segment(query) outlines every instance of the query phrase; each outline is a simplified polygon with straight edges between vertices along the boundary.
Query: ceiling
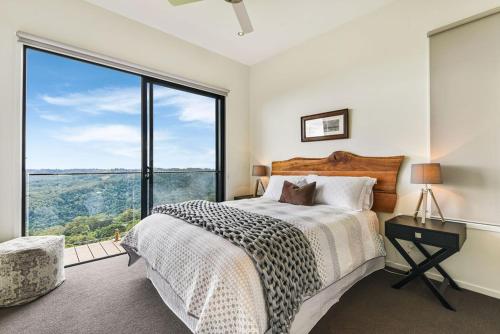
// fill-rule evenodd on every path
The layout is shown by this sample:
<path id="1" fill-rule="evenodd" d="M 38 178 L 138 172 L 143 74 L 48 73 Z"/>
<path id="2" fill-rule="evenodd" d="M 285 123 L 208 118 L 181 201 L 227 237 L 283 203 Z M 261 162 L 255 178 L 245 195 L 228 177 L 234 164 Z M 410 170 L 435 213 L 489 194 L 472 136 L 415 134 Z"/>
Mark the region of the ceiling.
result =
<path id="1" fill-rule="evenodd" d="M 168 0 L 85 0 L 91 3 L 126 17 L 157 29 L 247 65 L 252 65 L 301 43 L 317 35 L 328 31 L 355 18 L 368 13 L 394 0 L 244 0 L 255 30 L 253 33 L 241 37 L 236 34 L 240 29 L 231 5 L 223 0 L 206 0 L 176 7 L 171 6 Z"/>

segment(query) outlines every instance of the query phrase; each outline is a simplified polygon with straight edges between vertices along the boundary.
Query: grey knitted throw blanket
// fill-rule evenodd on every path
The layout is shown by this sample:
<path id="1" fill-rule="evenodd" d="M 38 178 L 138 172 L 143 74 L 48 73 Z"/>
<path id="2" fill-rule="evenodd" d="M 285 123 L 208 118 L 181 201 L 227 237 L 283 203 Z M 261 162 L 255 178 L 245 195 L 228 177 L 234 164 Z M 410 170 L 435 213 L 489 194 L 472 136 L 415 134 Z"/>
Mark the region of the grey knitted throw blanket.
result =
<path id="1" fill-rule="evenodd" d="M 308 241 L 302 232 L 292 225 L 278 219 L 248 212 L 221 204 L 205 201 L 190 201 L 177 204 L 170 204 L 158 206 L 153 209 L 152 213 L 166 214 L 202 228 L 226 239 L 244 250 L 253 261 L 261 279 L 267 307 L 269 328 L 271 333 L 289 333 L 291 324 L 305 298 L 312 295 L 321 288 L 321 283 L 317 268 L 315 256 Z"/>

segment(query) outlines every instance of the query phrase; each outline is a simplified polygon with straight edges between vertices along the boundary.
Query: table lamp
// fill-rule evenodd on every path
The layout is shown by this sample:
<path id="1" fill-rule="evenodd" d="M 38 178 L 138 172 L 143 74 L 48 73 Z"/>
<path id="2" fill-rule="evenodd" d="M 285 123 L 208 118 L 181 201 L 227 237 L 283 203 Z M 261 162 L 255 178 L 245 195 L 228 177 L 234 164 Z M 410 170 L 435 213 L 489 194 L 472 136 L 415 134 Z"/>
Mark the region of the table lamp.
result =
<path id="1" fill-rule="evenodd" d="M 266 176 L 267 174 L 267 170 L 266 166 L 262 165 L 253 165 L 252 174 L 252 176 L 256 176 L 258 177 L 256 181 L 254 196 L 257 197 L 259 188 L 260 185 L 262 188 L 264 192 L 265 190 L 265 188 L 263 183 L 262 182 L 261 177 Z"/>
<path id="2" fill-rule="evenodd" d="M 439 163 L 427 163 L 423 164 L 413 164 L 411 171 L 411 184 L 423 184 L 424 186 L 421 191 L 420 197 L 417 206 L 414 216 L 415 220 L 417 217 L 421 206 L 423 206 L 422 211 L 422 223 L 425 224 L 426 215 L 427 211 L 427 195 L 430 194 L 433 201 L 439 213 L 440 218 L 444 223 L 444 218 L 432 190 L 428 185 L 431 184 L 441 184 L 442 182 L 441 167 Z"/>

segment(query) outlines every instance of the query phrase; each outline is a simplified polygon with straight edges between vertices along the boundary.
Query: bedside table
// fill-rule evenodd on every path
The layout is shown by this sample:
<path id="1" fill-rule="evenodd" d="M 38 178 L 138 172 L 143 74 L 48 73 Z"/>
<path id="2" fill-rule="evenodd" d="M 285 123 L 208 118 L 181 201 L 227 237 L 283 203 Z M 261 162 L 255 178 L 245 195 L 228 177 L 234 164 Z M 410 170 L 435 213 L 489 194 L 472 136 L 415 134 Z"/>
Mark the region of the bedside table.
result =
<path id="1" fill-rule="evenodd" d="M 457 290 L 461 290 L 457 284 L 439 264 L 443 261 L 459 251 L 466 239 L 466 225 L 461 223 L 449 222 L 442 222 L 436 219 L 427 219 L 425 224 L 421 224 L 421 219 L 418 220 L 411 216 L 400 215 L 385 222 L 385 235 L 412 268 L 406 277 L 397 283 L 392 288 L 399 289 L 415 278 L 420 277 L 445 308 L 455 311 L 443 295 L 444 291 L 448 285 Z M 397 240 L 398 239 L 412 242 L 415 246 L 427 259 L 418 264 L 412 259 Z M 433 267 L 445 278 L 438 289 L 424 274 Z M 424 244 L 435 246 L 441 248 L 437 252 L 431 255 L 423 246 Z"/>
<path id="2" fill-rule="evenodd" d="M 242 195 L 238 196 L 234 196 L 234 200 L 250 199 L 255 198 L 261 197 L 262 196 L 246 195 Z"/>

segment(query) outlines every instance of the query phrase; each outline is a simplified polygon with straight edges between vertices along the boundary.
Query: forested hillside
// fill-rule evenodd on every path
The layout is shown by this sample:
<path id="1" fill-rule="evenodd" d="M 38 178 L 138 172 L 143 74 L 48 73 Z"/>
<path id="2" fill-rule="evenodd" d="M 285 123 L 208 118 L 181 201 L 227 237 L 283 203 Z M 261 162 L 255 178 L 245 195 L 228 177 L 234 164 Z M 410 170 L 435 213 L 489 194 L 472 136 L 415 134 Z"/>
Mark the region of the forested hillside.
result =
<path id="1" fill-rule="evenodd" d="M 27 228 L 30 235 L 47 235 L 51 234 L 66 235 L 66 246 L 85 243 L 112 237 L 116 229 L 126 232 L 140 220 L 141 196 L 141 177 L 139 172 L 134 170 L 29 170 L 27 180 Z M 215 200 L 215 174 L 209 170 L 173 169 L 156 170 L 153 176 L 154 189 L 153 200 L 155 205 L 166 203 L 172 203 L 195 199 Z"/>

